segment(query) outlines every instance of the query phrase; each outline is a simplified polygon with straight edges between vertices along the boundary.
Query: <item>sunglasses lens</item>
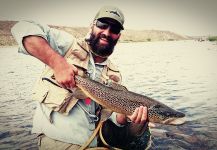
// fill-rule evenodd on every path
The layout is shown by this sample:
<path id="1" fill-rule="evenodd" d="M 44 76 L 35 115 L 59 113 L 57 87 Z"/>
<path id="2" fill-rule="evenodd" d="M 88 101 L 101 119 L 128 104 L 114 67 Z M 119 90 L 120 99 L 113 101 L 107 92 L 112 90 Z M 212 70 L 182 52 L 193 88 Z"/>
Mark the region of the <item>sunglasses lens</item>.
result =
<path id="1" fill-rule="evenodd" d="M 113 25 L 111 25 L 109 23 L 97 20 L 96 25 L 98 28 L 106 30 L 104 29 L 106 29 L 110 26 L 110 32 L 112 32 L 114 34 L 119 34 L 121 30 L 120 27 Z"/>
<path id="2" fill-rule="evenodd" d="M 107 29 L 109 26 L 109 24 L 102 22 L 98 20 L 96 23 L 96 26 L 101 29 Z"/>
<path id="3" fill-rule="evenodd" d="M 117 27 L 112 26 L 110 29 L 111 32 L 115 34 L 119 34 L 120 33 L 120 29 L 121 28 Z"/>

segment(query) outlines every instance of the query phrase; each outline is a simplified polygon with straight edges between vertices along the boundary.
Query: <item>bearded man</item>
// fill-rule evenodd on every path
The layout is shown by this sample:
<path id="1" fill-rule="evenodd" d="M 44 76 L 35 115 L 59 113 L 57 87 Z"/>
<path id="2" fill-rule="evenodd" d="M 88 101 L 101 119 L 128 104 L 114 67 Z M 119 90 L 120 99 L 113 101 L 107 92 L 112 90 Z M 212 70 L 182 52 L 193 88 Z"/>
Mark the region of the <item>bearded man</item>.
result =
<path id="1" fill-rule="evenodd" d="M 104 6 L 99 10 L 90 26 L 90 30 L 86 37 L 82 39 L 78 39 L 68 33 L 32 21 L 19 21 L 12 29 L 12 33 L 19 46 L 19 52 L 33 56 L 40 60 L 46 65 L 45 69 L 36 84 L 32 98 L 36 100 L 37 106 L 33 120 L 33 124 L 32 133 L 38 133 L 39 149 L 78 149 L 87 142 L 93 133 L 98 123 L 101 106 L 95 102 L 88 98 L 84 99 L 79 99 L 75 97 L 69 92 L 76 87 L 74 76 L 78 75 L 82 76 L 87 75 L 91 79 L 105 84 L 109 82 L 121 83 L 121 75 L 119 71 L 108 58 L 113 52 L 115 46 L 121 35 L 121 31 L 124 30 L 124 16 L 121 10 L 113 6 Z M 147 108 L 142 106 L 135 109 L 134 113 L 130 116 L 113 112 L 104 126 L 105 136 L 114 128 L 116 133 L 128 133 L 125 130 L 128 123 L 127 118 L 133 123 L 144 126 L 147 122 Z M 103 143 L 96 136 L 87 147 L 96 147 Z M 110 145 L 115 146 L 112 141 L 112 140 L 105 137 L 105 141 L 109 142 Z M 113 137 L 109 133 L 108 137 Z M 117 144 L 117 139 L 114 140 Z"/>

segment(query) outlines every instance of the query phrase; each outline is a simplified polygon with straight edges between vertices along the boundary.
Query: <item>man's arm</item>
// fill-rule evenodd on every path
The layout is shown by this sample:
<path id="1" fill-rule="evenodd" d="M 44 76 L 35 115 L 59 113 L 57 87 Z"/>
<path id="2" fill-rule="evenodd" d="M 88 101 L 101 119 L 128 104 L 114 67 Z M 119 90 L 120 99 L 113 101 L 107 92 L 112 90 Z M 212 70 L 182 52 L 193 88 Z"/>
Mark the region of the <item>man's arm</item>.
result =
<path id="1" fill-rule="evenodd" d="M 74 75 L 77 71 L 77 69 L 73 66 L 68 64 L 64 58 L 63 57 L 67 51 L 74 40 L 74 37 L 66 32 L 51 28 L 49 26 L 45 25 L 32 21 L 20 21 L 13 26 L 11 30 L 13 36 L 17 42 L 18 44 L 18 51 L 25 54 L 30 54 L 40 60 L 53 69 L 55 78 L 56 78 L 57 82 L 61 84 L 64 88 L 70 88 L 74 86 Z"/>
<path id="2" fill-rule="evenodd" d="M 51 47 L 47 41 L 43 38 L 39 36 L 27 36 L 23 38 L 23 44 L 26 50 L 33 56 L 37 58 L 49 66 L 54 70 L 54 74 L 56 81 L 60 84 L 65 88 L 69 88 L 69 89 L 75 86 L 74 75 L 77 74 L 77 69 L 75 66 L 68 64 L 66 60 L 59 54 L 54 50 Z"/>

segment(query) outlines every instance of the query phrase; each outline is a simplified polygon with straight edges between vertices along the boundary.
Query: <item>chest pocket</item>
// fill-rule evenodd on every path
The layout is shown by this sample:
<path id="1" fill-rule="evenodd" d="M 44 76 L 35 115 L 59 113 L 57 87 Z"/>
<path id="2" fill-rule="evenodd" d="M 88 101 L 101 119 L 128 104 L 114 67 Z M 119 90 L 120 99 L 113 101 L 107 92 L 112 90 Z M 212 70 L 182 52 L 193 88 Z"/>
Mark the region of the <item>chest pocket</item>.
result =
<path id="1" fill-rule="evenodd" d="M 76 104 L 77 100 L 78 99 L 74 98 L 72 93 L 65 89 L 59 86 L 57 82 L 50 77 L 53 76 L 49 74 L 53 74 L 53 71 L 49 68 L 47 68 L 45 72 L 47 72 L 47 74 L 45 75 L 41 75 L 44 77 L 40 77 L 36 84 L 36 85 L 33 90 L 33 94 L 32 96 L 33 100 L 36 100 L 50 108 L 54 111 L 57 111 L 63 114 L 68 114 L 72 107 Z"/>

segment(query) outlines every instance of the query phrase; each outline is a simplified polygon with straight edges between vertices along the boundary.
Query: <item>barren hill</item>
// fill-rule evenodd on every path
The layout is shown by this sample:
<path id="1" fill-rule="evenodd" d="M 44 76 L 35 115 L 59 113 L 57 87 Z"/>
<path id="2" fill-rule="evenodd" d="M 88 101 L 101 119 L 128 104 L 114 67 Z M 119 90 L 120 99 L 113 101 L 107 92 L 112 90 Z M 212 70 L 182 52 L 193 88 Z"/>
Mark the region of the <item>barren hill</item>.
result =
<path id="1" fill-rule="evenodd" d="M 186 36 L 183 36 L 169 31 L 151 30 L 127 30 L 127 29 L 122 32 L 122 36 L 121 37 L 120 42 L 136 42 L 155 41 L 159 41 L 178 40 L 183 40 L 190 39 Z M 18 21 L 0 21 L 0 46 L 12 46 L 17 44 L 11 34 L 11 27 Z M 60 29 L 65 31 L 68 32 L 76 37 L 84 37 L 88 31 L 88 28 L 86 27 L 74 27 L 58 26 L 50 25 L 51 27 Z"/>

